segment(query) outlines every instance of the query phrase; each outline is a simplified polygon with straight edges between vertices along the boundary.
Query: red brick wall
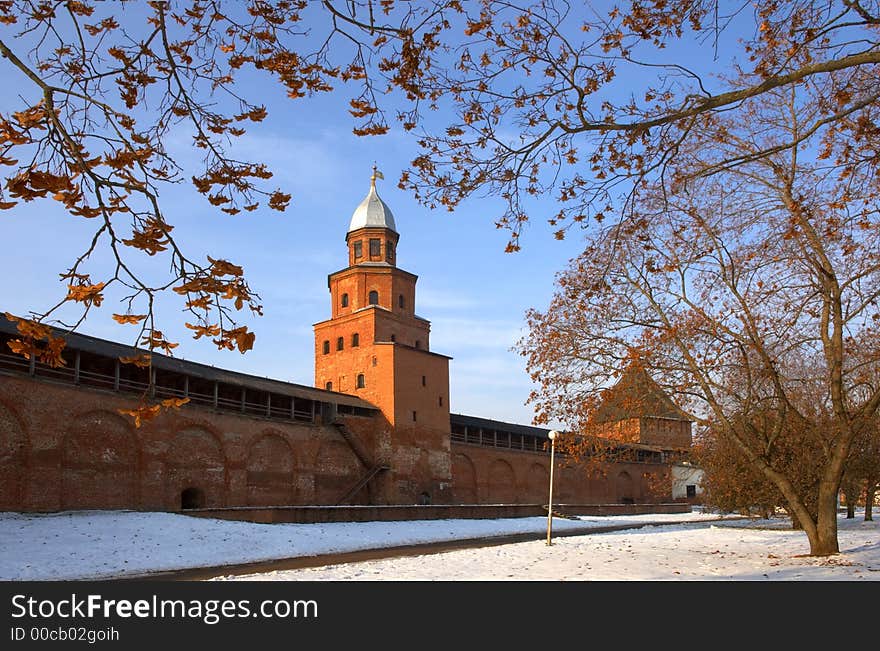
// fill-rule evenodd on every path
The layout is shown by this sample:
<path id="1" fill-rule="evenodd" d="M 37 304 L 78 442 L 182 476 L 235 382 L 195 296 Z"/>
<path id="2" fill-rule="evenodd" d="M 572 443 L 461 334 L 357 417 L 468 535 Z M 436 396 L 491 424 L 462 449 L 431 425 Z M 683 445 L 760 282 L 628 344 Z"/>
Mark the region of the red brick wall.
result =
<path id="1" fill-rule="evenodd" d="M 641 417 L 595 425 L 592 430 L 595 435 L 601 437 L 629 443 L 637 443 L 665 448 L 689 448 L 691 444 L 691 421 L 668 418 L 648 417 Z"/>
<path id="2" fill-rule="evenodd" d="M 448 504 L 453 502 L 453 484 L 452 469 L 450 465 L 450 445 L 448 432 L 421 427 L 404 426 L 396 427 L 391 436 L 389 450 L 392 470 L 387 477 L 391 499 L 388 503 L 405 504 L 419 504 L 425 500 L 432 504 Z"/>
<path id="3" fill-rule="evenodd" d="M 359 333 L 361 345 L 377 342 L 391 342 L 393 334 L 397 343 L 426 350 L 430 350 L 430 322 L 411 318 L 379 308 L 368 308 L 355 313 L 343 314 L 336 318 L 315 324 L 316 356 L 323 355 L 322 341 L 329 341 L 331 345 L 330 355 L 336 353 L 336 340 L 338 336 L 345 336 L 345 349 L 350 348 L 350 335 L 355 332 Z"/>
<path id="4" fill-rule="evenodd" d="M 548 498 L 550 457 L 547 453 L 487 447 L 456 442 L 452 444 L 453 501 L 457 503 L 546 503 Z M 668 467 L 655 464 L 620 463 L 613 466 L 601 477 L 588 477 L 584 470 L 572 466 L 563 458 L 557 456 L 554 474 L 554 503 L 585 504 L 605 504 L 630 499 L 637 503 L 669 501 L 671 493 L 671 481 L 668 476 Z M 661 493 L 654 492 L 659 488 Z"/>
<path id="5" fill-rule="evenodd" d="M 351 428 L 361 436 L 374 461 L 387 463 L 393 470 L 377 478 L 381 503 L 417 504 L 426 496 L 433 504 L 444 504 L 452 501 L 448 396 L 448 358 L 392 344 L 376 344 L 364 358 L 366 366 L 364 389 L 348 391 L 371 402 L 381 409 L 382 417 L 352 420 Z M 424 387 L 421 382 L 422 374 L 426 378 Z M 412 419 L 412 411 L 416 411 L 416 421 Z"/>
<path id="6" fill-rule="evenodd" d="M 692 443 L 691 425 L 689 421 L 673 419 L 644 417 L 640 419 L 641 437 L 641 443 L 667 448 L 690 448 Z"/>
<path id="7" fill-rule="evenodd" d="M 448 440 L 450 432 L 448 358 L 424 351 L 402 346 L 393 346 L 394 375 L 394 422 L 399 425 L 423 428 L 443 432 Z"/>
<path id="8" fill-rule="evenodd" d="M 375 267 L 355 266 L 330 275 L 329 284 L 331 299 L 331 319 L 350 314 L 369 305 L 369 292 L 375 290 L 379 296 L 377 305 L 401 317 L 412 318 L 414 311 L 416 276 L 405 271 L 391 267 Z M 343 306 L 341 298 L 343 294 L 348 294 L 348 306 Z M 400 307 L 399 295 L 404 296 L 404 307 Z"/>
<path id="9" fill-rule="evenodd" d="M 371 398 L 376 396 L 377 385 L 372 381 L 366 382 L 368 391 L 356 390 L 356 377 L 358 373 L 364 373 L 368 380 L 375 375 L 377 367 L 373 365 L 372 358 L 377 354 L 373 345 L 374 322 L 369 314 L 363 313 L 315 325 L 315 387 L 324 388 L 329 380 L 333 383 L 332 390 L 359 396 L 373 403 Z M 359 336 L 359 346 L 352 348 L 352 336 L 356 332 Z M 323 341 L 330 341 L 330 353 L 323 354 Z M 343 337 L 343 351 L 337 351 L 337 337 Z"/>
<path id="10" fill-rule="evenodd" d="M 368 227 L 357 230 L 346 235 L 346 240 L 349 250 L 349 266 L 364 262 L 368 262 L 387 261 L 392 263 L 396 263 L 396 250 L 392 261 L 388 259 L 387 250 L 388 243 L 391 242 L 396 249 L 399 238 L 398 234 L 385 228 L 372 228 Z M 380 250 L 379 255 L 374 257 L 370 255 L 369 238 L 375 238 L 380 240 Z M 354 252 L 354 243 L 359 240 L 362 244 L 362 258 L 356 258 Z"/>
<path id="11" fill-rule="evenodd" d="M 44 511 L 93 508 L 180 509 L 183 489 L 195 487 L 204 493 L 204 507 L 335 504 L 367 470 L 335 427 L 235 415 L 189 405 L 162 415 L 137 430 L 115 410 L 134 406 L 136 400 L 123 394 L 23 377 L 0 375 L 0 510 Z M 375 463 L 386 462 L 392 469 L 379 475 L 350 502 L 356 504 L 419 504 L 426 495 L 432 504 L 467 503 L 546 503 L 550 457 L 546 454 L 455 443 L 452 447 L 448 430 L 421 422 L 392 425 L 380 415 L 371 418 L 346 416 L 344 422 Z M 617 464 L 605 478 L 588 478 L 557 457 L 554 503 L 610 503 L 627 498 L 639 503 L 660 500 L 650 494 L 644 473 L 659 473 L 661 485 L 666 467 L 649 464 Z M 398 347 L 384 345 L 390 356 Z M 407 351 L 413 358 L 426 353 Z M 405 397 L 418 403 L 417 394 Z"/>
<path id="12" fill-rule="evenodd" d="M 289 423 L 250 416 L 238 416 L 192 405 L 163 415 L 137 429 L 115 410 L 134 406 L 135 400 L 122 394 L 28 379 L 0 375 L 0 510 L 49 510 L 95 508 L 122 508 L 175 510 L 180 508 L 181 491 L 191 486 L 203 490 L 206 507 L 293 504 L 334 504 L 365 471 L 336 428 L 305 423 Z M 353 503 L 366 503 L 370 497 L 364 489 Z M 371 422 L 379 419 L 348 417 L 349 422 Z"/>
<path id="13" fill-rule="evenodd" d="M 641 430 L 640 429 L 640 420 L 636 418 L 618 421 L 603 423 L 594 425 L 590 433 L 601 438 L 605 438 L 628 443 L 640 443 Z"/>

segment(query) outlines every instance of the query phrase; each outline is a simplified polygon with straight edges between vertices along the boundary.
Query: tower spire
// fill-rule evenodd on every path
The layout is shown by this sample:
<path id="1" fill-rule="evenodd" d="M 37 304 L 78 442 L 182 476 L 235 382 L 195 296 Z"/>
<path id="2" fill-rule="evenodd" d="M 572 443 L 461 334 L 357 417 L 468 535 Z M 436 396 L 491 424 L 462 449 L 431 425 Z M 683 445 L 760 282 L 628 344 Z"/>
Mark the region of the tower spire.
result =
<path id="1" fill-rule="evenodd" d="M 396 232 L 396 228 L 393 215 L 389 207 L 382 201 L 377 192 L 376 187 L 376 179 L 384 179 L 384 175 L 374 163 L 372 170 L 372 174 L 370 178 L 370 189 L 367 195 L 353 213 L 349 228 L 348 233 L 365 227 L 380 228 L 385 228 Z"/>

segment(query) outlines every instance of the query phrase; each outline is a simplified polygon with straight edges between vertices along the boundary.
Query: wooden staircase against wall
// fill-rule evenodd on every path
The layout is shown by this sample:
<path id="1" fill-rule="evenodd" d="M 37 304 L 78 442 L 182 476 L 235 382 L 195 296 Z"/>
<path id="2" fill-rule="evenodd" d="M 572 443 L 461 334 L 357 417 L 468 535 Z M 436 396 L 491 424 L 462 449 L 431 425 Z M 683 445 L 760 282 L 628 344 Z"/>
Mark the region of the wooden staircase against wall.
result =
<path id="1" fill-rule="evenodd" d="M 389 466 L 382 462 L 375 463 L 374 464 L 358 439 L 347 427 L 343 422 L 335 422 L 334 426 L 347 443 L 366 471 L 357 481 L 335 504 L 340 505 L 344 504 L 350 500 L 374 478 L 382 472 L 390 470 Z"/>

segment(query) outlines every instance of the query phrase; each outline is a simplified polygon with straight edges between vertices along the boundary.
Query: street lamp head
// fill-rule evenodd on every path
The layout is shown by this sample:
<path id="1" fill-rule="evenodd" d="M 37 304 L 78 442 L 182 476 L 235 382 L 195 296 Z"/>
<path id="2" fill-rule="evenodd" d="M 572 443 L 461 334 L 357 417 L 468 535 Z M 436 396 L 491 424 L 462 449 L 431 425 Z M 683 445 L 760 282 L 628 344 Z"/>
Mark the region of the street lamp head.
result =
<path id="1" fill-rule="evenodd" d="M 559 436 L 559 432 L 555 430 L 551 430 L 548 435 L 549 439 L 553 441 Z"/>

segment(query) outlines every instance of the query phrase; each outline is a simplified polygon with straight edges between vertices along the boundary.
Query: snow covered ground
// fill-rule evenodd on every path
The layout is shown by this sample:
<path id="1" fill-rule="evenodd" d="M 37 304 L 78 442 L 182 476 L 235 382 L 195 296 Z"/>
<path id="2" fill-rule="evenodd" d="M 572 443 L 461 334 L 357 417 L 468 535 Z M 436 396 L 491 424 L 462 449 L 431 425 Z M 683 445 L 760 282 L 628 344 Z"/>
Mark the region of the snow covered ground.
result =
<path id="1" fill-rule="evenodd" d="M 538 541 L 424 555 L 227 578 L 286 580 L 415 579 L 478 580 L 735 579 L 758 580 L 845 580 L 880 579 L 880 528 L 877 523 L 841 519 L 841 555 L 823 559 L 804 557 L 808 550 L 805 534 L 786 530 L 787 521 L 721 521 L 716 514 L 686 514 L 598 517 L 584 517 L 580 520 L 554 519 L 554 531 L 662 521 L 670 524 L 613 533 L 557 538 L 551 548 Z M 157 571 L 239 563 L 506 534 L 546 531 L 545 518 L 267 525 L 196 518 L 169 513 L 95 512 L 44 514 L 0 513 L 0 580 L 56 580 L 106 578 Z M 680 524 L 697 518 L 705 522 L 698 524 Z"/>
<path id="2" fill-rule="evenodd" d="M 221 578 L 229 580 L 534 580 L 662 580 L 821 581 L 880 580 L 880 529 L 875 522 L 841 521 L 840 543 L 842 554 L 826 558 L 809 558 L 806 537 L 803 533 L 780 529 L 778 522 L 744 521 L 694 525 L 673 525 L 599 534 L 559 538 L 548 548 L 543 540 L 425 555 Z"/>

